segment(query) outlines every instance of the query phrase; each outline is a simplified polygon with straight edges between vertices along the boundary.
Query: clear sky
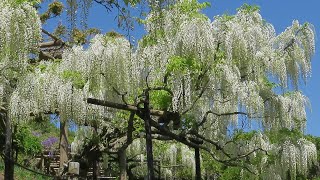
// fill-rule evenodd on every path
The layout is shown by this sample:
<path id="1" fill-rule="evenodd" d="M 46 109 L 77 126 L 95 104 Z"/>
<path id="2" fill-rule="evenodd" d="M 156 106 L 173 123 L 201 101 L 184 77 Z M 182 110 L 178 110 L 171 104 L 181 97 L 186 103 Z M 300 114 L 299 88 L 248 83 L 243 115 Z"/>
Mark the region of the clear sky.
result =
<path id="1" fill-rule="evenodd" d="M 293 20 L 297 20 L 301 23 L 308 22 L 314 25 L 317 34 L 320 34 L 320 0 L 246 0 L 206 0 L 211 3 L 211 6 L 203 11 L 211 20 L 214 16 L 224 14 L 222 13 L 234 14 L 236 13 L 236 9 L 245 3 L 252 5 L 256 5 L 260 6 L 260 12 L 265 20 L 274 25 L 277 33 L 284 31 L 286 27 L 290 26 Z M 308 79 L 307 84 L 301 84 L 300 88 L 304 94 L 308 96 L 311 102 L 311 110 L 308 111 L 307 128 L 306 133 L 318 136 L 320 136 L 320 83 L 319 79 L 320 75 L 320 49 L 320 44 L 318 39 L 316 36 L 316 52 L 312 60 L 312 77 Z M 96 27 L 102 30 L 102 32 L 107 32 L 111 30 L 120 31 L 117 26 L 117 21 L 114 17 L 118 14 L 116 10 L 112 12 L 108 12 L 101 6 L 95 4 L 90 11 L 88 22 L 90 27 Z M 143 27 L 136 26 L 134 31 L 130 34 L 137 39 L 140 39 L 144 33 Z M 204 0 L 200 0 L 200 2 L 204 2 Z"/>

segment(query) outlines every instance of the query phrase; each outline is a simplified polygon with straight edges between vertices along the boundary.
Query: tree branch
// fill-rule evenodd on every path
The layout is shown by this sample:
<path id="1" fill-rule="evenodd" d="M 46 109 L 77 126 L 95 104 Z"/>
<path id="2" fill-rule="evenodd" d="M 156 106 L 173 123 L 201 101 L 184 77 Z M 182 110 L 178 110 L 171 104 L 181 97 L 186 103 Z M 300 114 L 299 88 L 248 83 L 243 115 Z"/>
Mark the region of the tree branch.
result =
<path id="1" fill-rule="evenodd" d="M 127 105 L 128 104 L 126 100 L 125 101 L 125 96 L 127 93 L 128 92 L 120 93 L 116 88 L 112 87 L 113 89 L 117 94 L 117 95 L 121 96 L 123 103 L 125 103 Z"/>
<path id="2" fill-rule="evenodd" d="M 152 126 L 158 129 L 159 130 L 159 134 L 170 137 L 174 140 L 193 148 L 199 148 L 209 153 L 213 159 L 228 166 L 241 167 L 245 169 L 249 172 L 253 174 L 257 174 L 248 168 L 248 167 L 241 164 L 236 163 L 235 161 L 245 157 L 248 156 L 253 153 L 253 152 L 237 157 L 231 158 L 229 155 L 229 159 L 225 160 L 222 160 L 215 156 L 215 155 L 210 148 L 205 147 L 205 146 L 188 141 L 188 139 L 184 136 L 180 136 L 174 133 L 173 133 L 165 127 L 163 126 L 161 126 L 156 122 L 152 120 L 150 122 Z M 216 147 L 220 147 L 222 146 L 218 146 Z M 219 149 L 222 150 L 222 149 L 223 148 Z"/>
<path id="3" fill-rule="evenodd" d="M 205 91 L 205 89 L 206 89 L 209 82 L 210 81 L 207 81 L 199 94 L 194 101 L 190 107 L 183 112 L 182 111 L 182 115 L 186 114 L 188 112 L 192 109 L 193 109 L 193 108 L 198 100 L 200 99 Z"/>
<path id="4" fill-rule="evenodd" d="M 47 31 L 43 29 L 41 29 L 42 33 L 46 34 L 47 35 L 53 39 L 55 41 L 61 41 L 60 38 L 57 37 Z"/>
<path id="5" fill-rule="evenodd" d="M 237 115 L 248 115 L 247 113 L 241 112 L 237 112 L 221 113 L 221 114 L 213 112 L 214 111 L 207 111 L 202 120 L 197 126 L 199 127 L 203 125 L 207 120 L 207 116 L 210 114 L 212 114 L 218 116 L 222 116 Z"/>
<path id="6" fill-rule="evenodd" d="M 233 161 L 247 157 L 257 151 L 261 151 L 265 152 L 266 155 L 268 155 L 268 152 L 265 150 L 261 148 L 257 148 L 253 150 L 246 154 L 240 155 L 236 157 L 231 158 L 227 161 Z"/>
<path id="7" fill-rule="evenodd" d="M 61 46 L 63 46 L 72 47 L 68 45 L 60 38 L 59 38 L 56 36 L 43 29 L 41 29 L 42 31 L 42 33 L 46 34 L 48 36 L 53 39 L 53 41 L 45 42 L 39 44 L 39 47 L 42 48 L 47 48 Z"/>
<path id="8" fill-rule="evenodd" d="M 224 154 L 228 157 L 231 158 L 230 154 L 226 152 L 225 151 L 223 147 L 218 144 L 218 142 L 215 142 L 211 140 L 206 138 L 203 136 L 202 136 L 196 132 L 195 131 L 191 131 L 190 133 L 200 139 L 214 145 L 216 148 L 216 150 L 221 150 L 223 154 Z"/>
<path id="9" fill-rule="evenodd" d="M 121 146 L 123 147 L 120 148 L 120 150 L 125 150 L 133 141 L 133 136 L 132 134 L 134 130 L 133 122 L 135 114 L 134 112 L 131 112 L 130 115 L 128 122 L 128 127 L 127 134 L 126 138 L 127 137 L 125 144 Z"/>
<path id="10" fill-rule="evenodd" d="M 158 91 L 162 90 L 168 92 L 172 97 L 173 95 L 173 93 L 169 88 L 165 87 L 155 87 L 153 88 L 149 88 L 150 91 Z"/>

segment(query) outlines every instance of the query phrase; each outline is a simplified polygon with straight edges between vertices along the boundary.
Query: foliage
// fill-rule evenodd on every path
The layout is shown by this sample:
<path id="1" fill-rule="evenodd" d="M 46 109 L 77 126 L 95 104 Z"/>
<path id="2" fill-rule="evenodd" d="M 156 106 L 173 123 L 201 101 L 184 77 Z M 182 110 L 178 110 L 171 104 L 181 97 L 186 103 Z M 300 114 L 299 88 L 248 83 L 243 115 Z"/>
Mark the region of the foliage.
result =
<path id="1" fill-rule="evenodd" d="M 235 133 L 234 136 L 233 140 L 238 141 L 240 140 L 249 141 L 257 134 L 257 131 L 253 130 L 254 131 L 245 132 L 241 129 L 236 129 L 234 133 Z"/>
<path id="2" fill-rule="evenodd" d="M 202 18 L 206 19 L 207 17 L 203 14 L 198 12 L 202 9 L 204 9 L 211 6 L 212 5 L 208 2 L 199 3 L 197 0 L 192 0 L 190 1 L 181 1 L 181 3 L 176 3 L 172 8 L 176 10 L 179 10 L 181 14 L 186 14 L 192 18 Z"/>
<path id="3" fill-rule="evenodd" d="M 172 100 L 172 96 L 167 91 L 163 90 L 161 91 L 154 91 L 150 93 L 151 101 L 151 103 L 155 109 L 163 109 L 165 110 L 169 108 L 171 104 Z"/>
<path id="4" fill-rule="evenodd" d="M 227 168 L 223 171 L 223 172 L 221 176 L 221 179 L 226 180 L 239 180 L 243 178 L 240 176 L 241 172 L 241 168 L 235 167 L 229 167 Z"/>
<path id="5" fill-rule="evenodd" d="M 183 57 L 175 56 L 171 58 L 170 57 L 167 67 L 167 73 L 173 73 L 176 71 L 177 71 L 184 74 L 188 71 L 196 72 L 201 70 L 201 68 L 197 61 L 197 60 L 192 57 Z"/>
<path id="6" fill-rule="evenodd" d="M 303 136 L 302 132 L 297 129 L 290 129 L 284 128 L 274 132 L 275 131 L 271 131 L 267 133 L 269 138 L 272 144 L 273 143 L 281 144 L 283 143 L 288 140 L 288 139 L 294 141 L 292 142 L 296 142 L 298 139 L 303 138 Z"/>
<path id="7" fill-rule="evenodd" d="M 29 3 L 33 5 L 37 5 L 37 4 L 41 3 L 41 0 L 14 0 L 12 1 L 19 5 L 20 4 Z"/>
<path id="8" fill-rule="evenodd" d="M 43 176 L 29 171 L 25 169 L 20 167 L 17 167 L 14 169 L 14 173 L 15 179 L 31 179 L 44 180 L 48 180 L 52 179 L 51 177 Z M 3 171 L 4 173 L 4 163 L 3 159 L 0 159 L 0 173 L 1 175 Z"/>
<path id="9" fill-rule="evenodd" d="M 256 5 L 243 4 L 240 8 L 237 9 L 238 11 L 242 11 L 246 13 L 251 13 L 256 12 L 260 10 L 260 7 Z"/>
<path id="10" fill-rule="evenodd" d="M 48 5 L 48 9 L 43 13 L 40 15 L 40 19 L 42 23 L 45 23 L 48 19 L 61 15 L 63 11 L 64 7 L 63 3 L 58 1 L 55 1 L 53 2 Z"/>
<path id="11" fill-rule="evenodd" d="M 72 83 L 75 88 L 82 89 L 84 87 L 85 83 L 85 81 L 82 76 L 80 72 L 76 71 L 71 71 L 67 70 L 62 73 L 62 76 L 64 79 L 72 81 Z"/>
<path id="12" fill-rule="evenodd" d="M 32 132 L 31 128 L 27 125 L 25 124 L 23 125 L 19 125 L 15 134 L 14 135 L 14 140 L 16 141 L 17 145 L 17 146 L 22 152 L 26 154 L 33 155 L 37 154 L 41 152 L 43 148 L 39 137 L 36 133 Z"/>
<path id="13" fill-rule="evenodd" d="M 77 44 L 78 44 L 82 45 L 86 43 L 86 36 L 83 32 L 78 29 L 73 29 L 72 32 L 73 41 Z"/>
<path id="14" fill-rule="evenodd" d="M 61 14 L 64 7 L 62 3 L 57 1 L 52 2 L 54 3 L 49 4 L 49 12 L 50 12 L 56 16 L 60 15 Z"/>
<path id="15" fill-rule="evenodd" d="M 130 5 L 129 4 L 133 6 L 134 6 L 142 1 L 140 0 L 124 0 L 124 2 L 126 5 Z"/>

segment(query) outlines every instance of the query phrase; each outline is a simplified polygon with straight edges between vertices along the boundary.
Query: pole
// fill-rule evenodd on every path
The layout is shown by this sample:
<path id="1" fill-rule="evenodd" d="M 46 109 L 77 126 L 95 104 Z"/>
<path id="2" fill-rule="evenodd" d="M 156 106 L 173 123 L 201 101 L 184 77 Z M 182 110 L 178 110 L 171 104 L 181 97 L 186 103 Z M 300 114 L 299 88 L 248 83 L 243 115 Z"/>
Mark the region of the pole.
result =
<path id="1" fill-rule="evenodd" d="M 144 111 L 145 130 L 146 132 L 146 143 L 147 157 L 148 175 L 148 180 L 153 180 L 155 179 L 154 172 L 154 166 L 153 161 L 154 163 L 153 156 L 152 142 L 151 129 L 150 121 L 151 117 L 150 115 L 149 98 L 149 90 L 145 90 L 145 94 L 144 107 L 143 111 Z"/>
<path id="2" fill-rule="evenodd" d="M 11 122 L 7 114 L 7 112 L 4 112 L 2 115 L 5 120 L 6 128 L 5 145 L 5 179 L 8 180 L 13 180 L 14 178 L 14 166 L 13 161 L 12 144 L 12 129 Z"/>
<path id="3" fill-rule="evenodd" d="M 198 180 L 201 180 L 201 168 L 200 155 L 200 151 L 198 147 L 196 148 L 195 149 L 195 157 L 196 173 L 196 178 L 194 179 Z"/>

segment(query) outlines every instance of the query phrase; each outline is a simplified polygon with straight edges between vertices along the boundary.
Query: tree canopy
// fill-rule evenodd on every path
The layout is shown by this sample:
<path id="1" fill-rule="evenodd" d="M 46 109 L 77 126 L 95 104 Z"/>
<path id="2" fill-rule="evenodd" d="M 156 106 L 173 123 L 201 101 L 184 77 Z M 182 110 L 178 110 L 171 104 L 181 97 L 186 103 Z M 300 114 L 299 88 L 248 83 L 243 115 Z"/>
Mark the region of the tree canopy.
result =
<path id="1" fill-rule="evenodd" d="M 36 1 L 20 1 L 6 0 L 0 2 L 0 84 L 1 108 L 7 112 L 8 118 L 15 124 L 31 120 L 37 115 L 55 113 L 59 115 L 61 122 L 72 121 L 79 126 L 92 126 L 80 129 L 72 144 L 72 151 L 79 155 L 90 145 L 97 151 L 121 161 L 120 152 L 126 152 L 125 158 L 129 165 L 123 174 L 135 172 L 136 177 L 148 174 L 146 166 L 129 161 L 139 155 L 142 163 L 146 153 L 153 153 L 154 159 L 164 166 L 157 174 L 161 174 L 168 178 L 192 178 L 196 176 L 197 152 L 202 165 L 201 177 L 211 178 L 220 171 L 230 172 L 228 177 L 227 173 L 220 173 L 221 178 L 228 179 L 232 175 L 231 170 L 241 178 L 282 179 L 296 179 L 300 176 L 307 177 L 311 167 L 317 164 L 317 149 L 315 144 L 303 135 L 306 124 L 306 108 L 309 104 L 308 98 L 299 91 L 299 80 L 306 81 L 311 72 L 311 58 L 315 51 L 314 27 L 308 23 L 301 24 L 296 20 L 283 32 L 277 35 L 272 24 L 263 19 L 257 6 L 242 5 L 234 15 L 222 15 L 210 19 L 200 11 L 210 3 L 200 3 L 195 0 L 183 0 L 161 6 L 151 3 L 149 12 L 145 19 L 138 21 L 144 25 L 147 32 L 137 45 L 133 45 L 128 37 L 114 32 L 95 35 L 86 46 L 86 37 L 80 41 L 75 38 L 65 43 L 63 38 L 51 34 L 41 28 L 41 23 L 53 15 L 60 15 L 62 6 L 51 4 L 51 10 L 39 16 L 35 8 Z M 59 47 L 52 50 L 61 53 L 61 57 L 44 50 L 45 45 L 41 40 L 41 32 L 50 36 Z M 238 128 L 240 123 L 250 123 L 258 122 L 260 128 L 247 132 Z M 113 1 L 95 1 L 110 8 L 120 6 Z M 135 5 L 141 1 L 123 1 L 127 5 Z M 67 1 L 71 7 L 76 7 L 77 1 Z M 148 144 L 148 134 L 152 139 L 153 150 Z M 69 11 L 71 22 L 75 15 L 75 11 Z M 232 133 L 229 127 L 234 127 Z"/>

